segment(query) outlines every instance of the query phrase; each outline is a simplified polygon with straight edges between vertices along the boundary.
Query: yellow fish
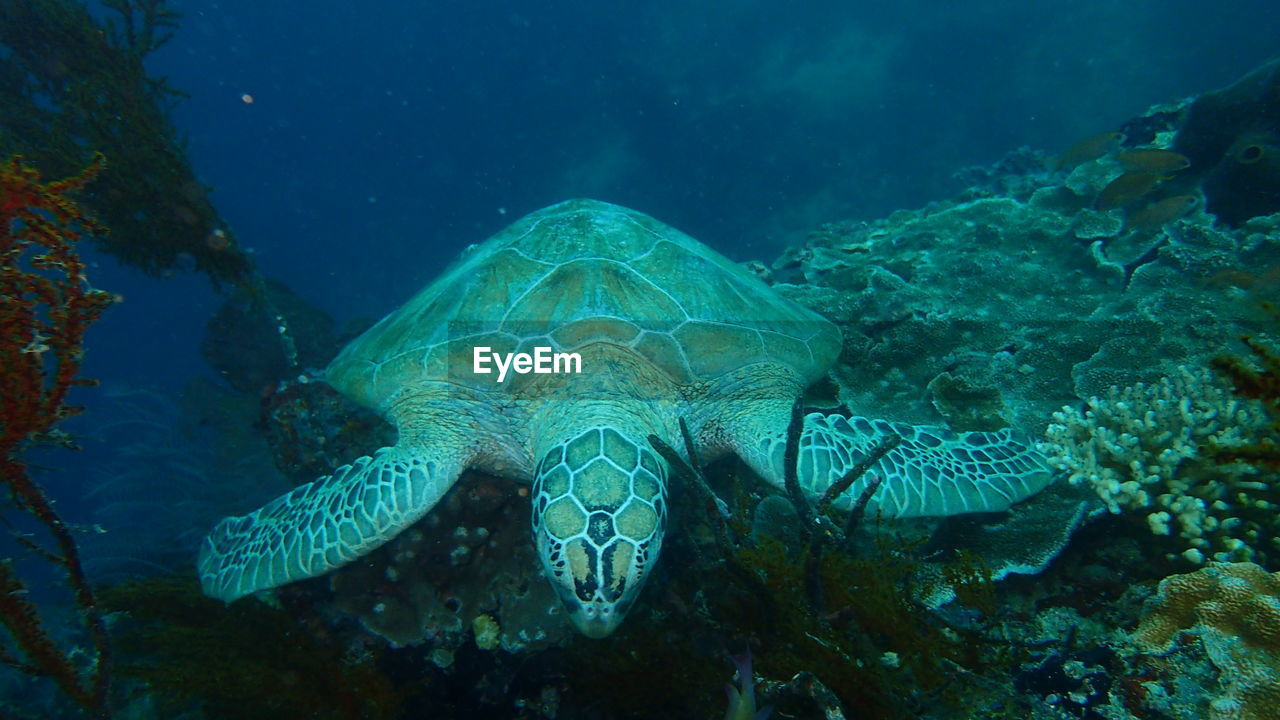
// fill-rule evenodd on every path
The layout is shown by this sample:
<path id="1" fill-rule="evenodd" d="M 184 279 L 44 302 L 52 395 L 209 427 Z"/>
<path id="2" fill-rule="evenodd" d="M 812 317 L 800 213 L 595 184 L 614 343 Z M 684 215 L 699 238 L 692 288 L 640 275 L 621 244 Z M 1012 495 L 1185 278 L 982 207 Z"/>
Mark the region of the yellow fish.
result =
<path id="1" fill-rule="evenodd" d="M 1133 213 L 1127 217 L 1125 225 L 1126 229 L 1133 229 L 1145 231 L 1157 229 L 1169 222 L 1183 216 L 1196 207 L 1199 201 L 1195 195 L 1180 195 L 1161 200 Z"/>
<path id="2" fill-rule="evenodd" d="M 1191 163 L 1187 156 L 1169 150 L 1159 149 L 1139 149 L 1120 153 L 1117 158 L 1126 170 L 1164 174 L 1174 173 L 1189 167 Z"/>
<path id="3" fill-rule="evenodd" d="M 1129 205 L 1139 199 L 1151 190 L 1157 182 L 1165 178 L 1153 173 L 1141 172 L 1132 172 L 1123 174 L 1113 180 L 1099 192 L 1094 204 L 1095 209 L 1104 211 Z"/>
<path id="4" fill-rule="evenodd" d="M 1073 145 L 1056 158 L 1049 161 L 1049 169 L 1055 171 L 1069 171 L 1079 165 L 1089 161 L 1094 160 L 1116 150 L 1125 139 L 1125 134 L 1118 132 L 1106 132 L 1086 138 Z"/>

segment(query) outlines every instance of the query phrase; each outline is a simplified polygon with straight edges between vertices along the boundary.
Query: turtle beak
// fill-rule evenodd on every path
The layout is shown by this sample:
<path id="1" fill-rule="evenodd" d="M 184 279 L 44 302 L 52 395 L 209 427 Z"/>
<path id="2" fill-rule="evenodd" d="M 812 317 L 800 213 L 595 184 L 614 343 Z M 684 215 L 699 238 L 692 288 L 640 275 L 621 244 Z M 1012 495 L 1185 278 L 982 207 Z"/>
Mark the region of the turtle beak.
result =
<path id="1" fill-rule="evenodd" d="M 584 635 L 590 638 L 597 639 L 603 638 L 613 633 L 620 624 L 625 614 L 625 610 L 621 606 L 595 601 L 587 603 L 574 603 L 570 608 L 569 618 L 574 626 Z"/>
<path id="2" fill-rule="evenodd" d="M 635 602 L 635 597 L 644 581 L 644 570 L 628 568 L 626 577 L 632 581 L 629 585 L 624 579 L 612 587 L 600 585 L 599 573 L 589 565 L 581 566 L 580 562 L 571 562 L 571 573 L 557 573 L 555 566 L 548 566 L 550 581 L 568 613 L 568 619 L 579 632 L 590 638 L 602 638 L 612 634 Z M 590 556 L 593 552 L 587 544 L 581 541 L 571 542 L 567 553 L 571 556 L 579 555 Z M 608 555 L 615 555 L 612 550 Z"/>

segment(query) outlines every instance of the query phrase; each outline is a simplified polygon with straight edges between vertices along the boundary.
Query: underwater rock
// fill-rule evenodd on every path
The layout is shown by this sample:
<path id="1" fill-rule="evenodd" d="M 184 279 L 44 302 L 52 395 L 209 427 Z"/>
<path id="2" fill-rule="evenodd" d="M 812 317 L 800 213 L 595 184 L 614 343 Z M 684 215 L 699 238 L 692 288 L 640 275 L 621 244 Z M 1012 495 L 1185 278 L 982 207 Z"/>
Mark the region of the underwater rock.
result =
<path id="1" fill-rule="evenodd" d="M 1206 366 L 1241 331 L 1258 326 L 1255 309 L 1227 284 L 1238 283 L 1264 300 L 1280 283 L 1260 280 L 1271 267 L 1280 276 L 1280 235 L 1260 217 L 1238 230 L 1214 226 L 1214 217 L 1200 210 L 1147 224 L 1142 215 L 1186 191 L 1183 171 L 1134 204 L 1127 218 L 1122 210 L 1099 212 L 1091 207 L 1100 190 L 1125 172 L 1125 157 L 1173 158 L 1171 123 L 1177 107 L 1152 108 L 1150 147 L 1132 147 L 1077 164 L 1065 177 L 1034 169 L 999 181 L 999 172 L 1016 173 L 1012 166 L 993 170 L 957 199 L 875 221 L 832 223 L 811 234 L 807 246 L 791 249 L 773 266 L 778 279 L 797 284 L 776 286 L 782 294 L 819 311 L 843 328 L 845 344 L 842 362 L 832 370 L 841 402 L 854 412 L 920 423 L 954 422 L 1005 423 L 1034 432 L 1062 405 L 1138 382 L 1155 382 L 1182 367 Z M 992 188 L 1017 188 L 1017 197 L 991 197 Z M 973 389 L 973 397 L 956 395 L 961 383 Z"/>
<path id="2" fill-rule="evenodd" d="M 1189 158 L 1192 171 L 1199 177 L 1207 200 L 1206 209 L 1230 227 L 1238 227 L 1251 218 L 1280 211 L 1280 58 L 1260 66 L 1226 88 L 1201 94 L 1188 108 L 1173 148 Z"/>
<path id="3" fill-rule="evenodd" d="M 530 535 L 528 504 L 514 483 L 478 473 L 467 473 L 427 517 L 370 555 L 331 574 L 330 583 L 337 608 L 395 647 L 422 646 L 424 653 L 451 654 L 473 639 L 480 648 L 519 652 L 563 645 L 574 633 L 549 582 L 544 578 Z"/>
<path id="4" fill-rule="evenodd" d="M 927 388 L 932 395 L 934 408 L 947 420 L 949 427 L 956 431 L 995 431 L 1007 426 L 1009 422 L 1000 415 L 1005 407 L 998 387 L 990 381 L 986 382 L 950 372 L 943 372 L 930 381 Z"/>
<path id="5" fill-rule="evenodd" d="M 1021 146 L 991 166 L 968 166 L 952 174 L 952 178 L 965 186 L 963 200 L 977 199 L 981 197 L 1000 196 L 1024 200 L 1043 185 L 1043 176 L 1051 160 L 1045 157 L 1044 153 L 1028 146 Z"/>
<path id="6" fill-rule="evenodd" d="M 1056 483 L 1041 491 L 1034 501 L 1021 503 L 1000 514 L 947 517 L 931 537 L 926 548 L 931 557 L 949 559 L 960 549 L 982 560 L 991 581 L 998 581 L 1013 574 L 1036 575 L 1043 571 L 1065 548 L 1073 535 L 1100 504 L 1092 494 L 1064 483 Z M 926 607 L 937 608 L 956 599 L 956 588 L 947 580 L 940 562 L 923 563 L 915 577 L 918 598 Z"/>
<path id="7" fill-rule="evenodd" d="M 375 413 L 347 399 L 316 375 L 306 374 L 294 379 L 279 382 L 260 400 L 260 420 L 265 429 L 276 467 L 296 484 L 307 483 L 327 474 L 350 458 L 359 456 L 371 447 L 381 447 L 393 444 L 396 436 L 394 427 Z"/>
<path id="8" fill-rule="evenodd" d="M 1082 240 L 1091 240 L 1108 238 L 1119 234 L 1124 229 L 1124 220 L 1121 213 L 1115 212 L 1082 210 L 1076 217 L 1073 232 L 1076 237 Z"/>
<path id="9" fill-rule="evenodd" d="M 207 324 L 199 351 L 216 371 L 234 388 L 245 393 L 256 395 L 266 387 L 289 376 L 292 370 L 286 356 L 278 324 L 254 297 L 242 291 L 226 300 Z M 285 319 L 300 362 L 304 367 L 322 368 L 332 359 L 340 345 L 333 321 L 328 315 L 308 303 L 283 284 L 273 279 L 264 282 L 265 297 Z"/>

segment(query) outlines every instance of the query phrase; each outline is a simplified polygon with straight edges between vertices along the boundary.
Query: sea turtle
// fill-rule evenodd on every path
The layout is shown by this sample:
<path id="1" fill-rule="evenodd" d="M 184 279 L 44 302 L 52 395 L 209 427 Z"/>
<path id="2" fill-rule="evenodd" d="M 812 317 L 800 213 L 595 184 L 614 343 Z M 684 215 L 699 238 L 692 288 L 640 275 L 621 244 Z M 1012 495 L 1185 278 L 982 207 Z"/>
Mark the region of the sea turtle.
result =
<path id="1" fill-rule="evenodd" d="M 335 570 L 383 544 L 426 515 L 467 467 L 532 483 L 532 532 L 543 567 L 579 631 L 594 638 L 610 634 L 633 603 L 659 552 L 665 529 L 669 467 L 646 439 L 652 434 L 674 447 L 684 447 L 678 421 L 685 420 L 701 459 L 735 452 L 767 482 L 782 488 L 785 436 L 795 399 L 834 363 L 842 344 L 836 325 L 782 297 L 751 273 L 686 235 L 637 211 L 597 201 L 571 200 L 534 212 L 477 246 L 427 288 L 348 345 L 327 369 L 327 379 L 338 391 L 386 416 L 398 429 L 398 442 L 283 495 L 246 516 L 225 518 L 205 538 L 197 565 L 205 593 L 229 602 L 247 594 Z M 800 485 L 809 493 L 822 493 L 888 433 L 904 439 L 871 470 L 885 478 L 866 508 L 890 518 L 1001 510 L 1046 486 L 1051 476 L 1039 455 L 1006 432 L 957 434 L 945 430 L 811 412 L 804 417 L 797 468 Z M 476 359 L 526 352 L 501 378 L 494 361 L 488 373 L 478 372 Z M 577 353 L 580 368 L 566 360 L 557 368 L 548 353 Z M 863 479 L 840 498 L 846 508 L 860 493 Z M 536 368 L 540 356 L 549 372 L 514 372 Z"/>

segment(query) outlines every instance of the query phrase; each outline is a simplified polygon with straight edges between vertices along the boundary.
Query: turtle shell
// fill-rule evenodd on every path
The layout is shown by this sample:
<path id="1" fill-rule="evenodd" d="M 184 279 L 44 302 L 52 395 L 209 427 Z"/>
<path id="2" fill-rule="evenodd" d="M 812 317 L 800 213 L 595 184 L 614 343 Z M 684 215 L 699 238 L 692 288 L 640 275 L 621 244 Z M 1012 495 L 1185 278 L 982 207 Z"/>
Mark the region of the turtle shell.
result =
<path id="1" fill-rule="evenodd" d="M 340 392 L 379 411 L 401 390 L 424 381 L 451 381 L 490 391 L 518 391 L 520 382 L 496 383 L 496 374 L 473 373 L 474 347 L 488 347 L 493 354 L 532 352 L 539 346 L 554 352 L 573 352 L 591 343 L 604 342 L 629 349 L 681 385 L 708 381 L 752 363 L 774 362 L 791 368 L 808 383 L 824 373 L 838 354 L 841 339 L 837 327 L 814 313 L 780 296 L 755 276 L 694 239 L 642 213 L 596 200 L 570 200 L 529 214 L 475 248 L 419 294 L 350 343 L 328 367 L 328 379 Z"/>

